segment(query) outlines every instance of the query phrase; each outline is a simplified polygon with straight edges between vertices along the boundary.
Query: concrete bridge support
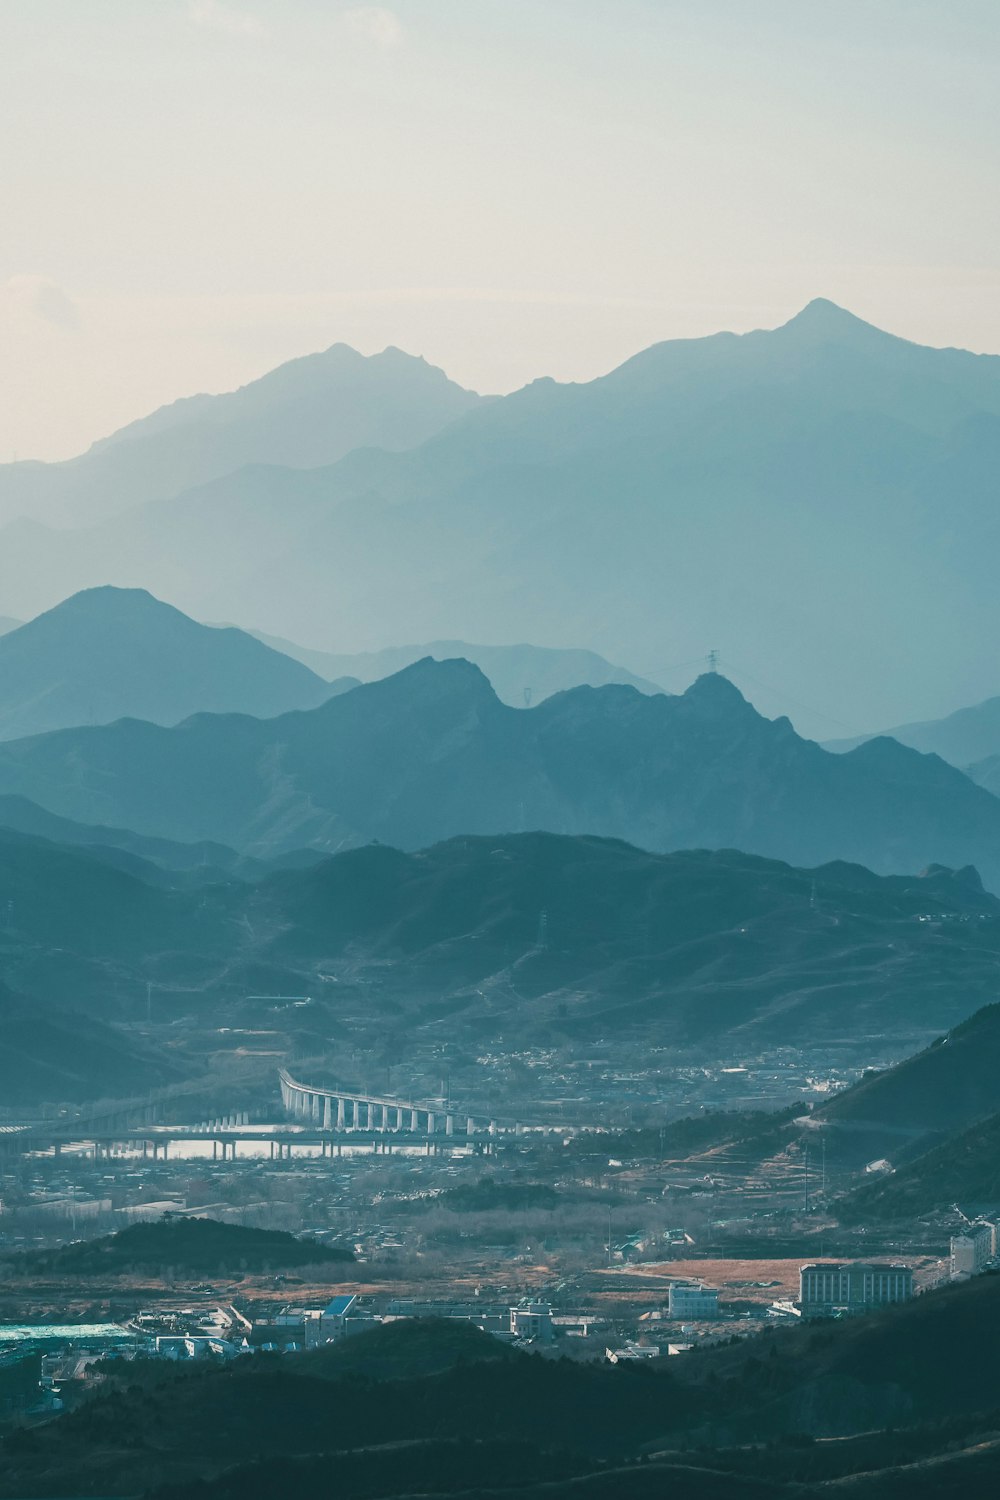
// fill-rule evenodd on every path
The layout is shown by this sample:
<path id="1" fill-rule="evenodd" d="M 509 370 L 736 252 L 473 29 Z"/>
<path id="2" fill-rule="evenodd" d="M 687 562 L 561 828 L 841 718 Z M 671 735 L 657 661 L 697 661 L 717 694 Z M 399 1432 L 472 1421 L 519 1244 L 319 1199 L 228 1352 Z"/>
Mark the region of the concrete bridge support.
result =
<path id="1" fill-rule="evenodd" d="M 293 1120 L 310 1123 L 325 1131 L 396 1133 L 433 1136 L 439 1134 L 452 1140 L 463 1133 L 468 1142 L 511 1132 L 522 1133 L 524 1126 L 506 1123 L 501 1127 L 496 1119 L 458 1115 L 446 1103 L 440 1107 L 330 1088 L 321 1089 L 299 1083 L 281 1068 L 280 1083 L 283 1107 Z"/>

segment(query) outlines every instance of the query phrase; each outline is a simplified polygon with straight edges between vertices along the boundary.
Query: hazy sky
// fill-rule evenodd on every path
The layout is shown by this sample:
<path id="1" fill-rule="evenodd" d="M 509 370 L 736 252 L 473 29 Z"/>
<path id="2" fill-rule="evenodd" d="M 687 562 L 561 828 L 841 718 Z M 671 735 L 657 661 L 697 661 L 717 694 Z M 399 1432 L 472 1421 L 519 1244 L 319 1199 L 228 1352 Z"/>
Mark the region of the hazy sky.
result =
<path id="1" fill-rule="evenodd" d="M 66 456 L 131 418 L 183 393 L 231 388 L 287 358 L 343 339 L 368 353 L 394 342 L 480 390 L 508 390 L 540 374 L 586 380 L 656 339 L 780 323 L 813 295 L 830 296 L 878 324 L 922 341 L 1000 352 L 1000 7 L 995 0 L 402 0 L 376 7 L 328 0 L 0 0 L 0 459 Z"/>

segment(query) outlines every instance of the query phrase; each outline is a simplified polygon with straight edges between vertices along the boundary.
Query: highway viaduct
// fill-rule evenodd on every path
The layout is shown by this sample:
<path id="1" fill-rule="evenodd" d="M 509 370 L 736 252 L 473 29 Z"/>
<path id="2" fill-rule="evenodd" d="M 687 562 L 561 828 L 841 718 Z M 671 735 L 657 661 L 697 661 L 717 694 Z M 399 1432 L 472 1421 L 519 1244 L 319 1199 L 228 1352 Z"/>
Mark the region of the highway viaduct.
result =
<path id="1" fill-rule="evenodd" d="M 441 1102 L 414 1102 L 372 1094 L 306 1084 L 293 1078 L 283 1067 L 279 1073 L 283 1108 L 294 1121 L 307 1122 L 326 1131 L 358 1131 L 445 1137 L 464 1136 L 467 1140 L 495 1137 L 499 1134 L 522 1134 L 523 1126 L 518 1123 L 502 1123 L 487 1115 L 474 1115 Z"/>

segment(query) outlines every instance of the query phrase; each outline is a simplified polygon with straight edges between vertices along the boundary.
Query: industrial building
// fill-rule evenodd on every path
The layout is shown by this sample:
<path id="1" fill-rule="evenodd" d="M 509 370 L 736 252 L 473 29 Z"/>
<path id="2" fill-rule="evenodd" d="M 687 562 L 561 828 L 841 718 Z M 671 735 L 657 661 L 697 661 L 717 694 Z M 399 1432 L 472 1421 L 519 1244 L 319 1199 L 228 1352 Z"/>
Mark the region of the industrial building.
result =
<path id="1" fill-rule="evenodd" d="M 910 1267 L 896 1263 L 848 1263 L 844 1264 L 810 1264 L 800 1268 L 800 1305 L 802 1312 L 819 1314 L 870 1309 L 907 1300 L 913 1296 L 913 1275 Z"/>

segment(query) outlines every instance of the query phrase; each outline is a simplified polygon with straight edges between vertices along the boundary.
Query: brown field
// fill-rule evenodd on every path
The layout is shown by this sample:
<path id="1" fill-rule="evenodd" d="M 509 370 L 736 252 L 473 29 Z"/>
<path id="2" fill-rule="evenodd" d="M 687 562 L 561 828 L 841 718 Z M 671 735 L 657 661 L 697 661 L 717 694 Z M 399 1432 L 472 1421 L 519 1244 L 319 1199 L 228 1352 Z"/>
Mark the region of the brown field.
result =
<path id="1" fill-rule="evenodd" d="M 686 1278 L 702 1280 L 721 1289 L 724 1300 L 759 1302 L 769 1304 L 779 1297 L 797 1299 L 799 1292 L 799 1270 L 804 1261 L 800 1259 L 700 1259 L 678 1260 L 655 1265 L 623 1268 L 617 1273 L 624 1277 L 667 1279 Z M 903 1255 L 899 1260 L 913 1267 L 915 1284 L 919 1289 L 931 1284 L 942 1274 L 942 1262 L 936 1257 Z M 814 1263 L 839 1263 L 835 1257 L 816 1257 Z M 759 1286 L 742 1283 L 765 1283 Z"/>

